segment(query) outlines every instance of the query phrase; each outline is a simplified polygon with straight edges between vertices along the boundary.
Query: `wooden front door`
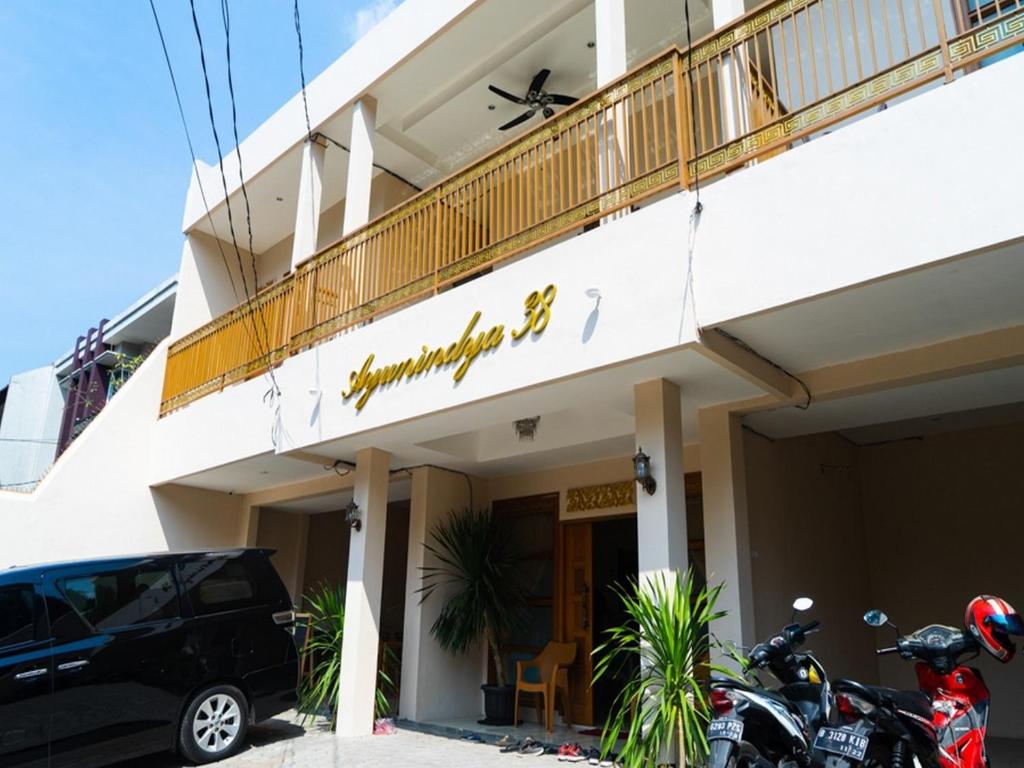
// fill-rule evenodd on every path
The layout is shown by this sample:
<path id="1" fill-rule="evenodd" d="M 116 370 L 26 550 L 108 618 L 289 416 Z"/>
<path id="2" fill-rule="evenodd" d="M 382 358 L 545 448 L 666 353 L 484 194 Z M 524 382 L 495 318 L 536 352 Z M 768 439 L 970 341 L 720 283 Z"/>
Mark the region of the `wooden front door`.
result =
<path id="1" fill-rule="evenodd" d="M 590 522 L 563 525 L 562 530 L 562 558 L 563 570 L 561 604 L 562 615 L 560 623 L 563 642 L 575 642 L 577 647 L 576 657 L 569 676 L 571 702 L 573 723 L 593 724 L 592 699 L 590 689 L 593 673 L 593 663 L 591 655 L 593 648 L 592 618 L 593 614 L 592 553 L 592 534 Z"/>

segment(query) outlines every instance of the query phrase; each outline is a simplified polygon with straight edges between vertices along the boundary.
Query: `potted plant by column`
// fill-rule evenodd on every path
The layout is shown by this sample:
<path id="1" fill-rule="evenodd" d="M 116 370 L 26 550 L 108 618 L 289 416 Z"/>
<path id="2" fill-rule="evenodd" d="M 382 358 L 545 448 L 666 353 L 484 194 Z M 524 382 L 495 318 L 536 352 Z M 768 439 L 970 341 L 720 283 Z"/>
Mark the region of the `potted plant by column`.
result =
<path id="1" fill-rule="evenodd" d="M 486 724 L 512 725 L 514 706 L 514 685 L 508 685 L 502 642 L 525 621 L 527 597 L 519 570 L 520 559 L 515 543 L 489 511 L 465 509 L 452 512 L 431 531 L 430 540 L 423 545 L 438 563 L 423 567 L 423 584 L 419 591 L 423 602 L 436 592 L 444 598 L 444 603 L 430 631 L 444 651 L 454 654 L 464 653 L 481 640 L 485 642 L 494 663 L 497 685 L 483 684 Z"/>
<path id="2" fill-rule="evenodd" d="M 705 730 L 711 715 L 705 685 L 711 671 L 732 676 L 730 669 L 710 662 L 712 651 L 723 648 L 710 632 L 709 625 L 727 614 L 715 607 L 723 585 L 705 587 L 690 569 L 686 573 L 658 574 L 643 582 L 632 581 L 624 588 L 616 588 L 629 621 L 606 631 L 606 641 L 594 650 L 595 665 L 594 682 L 613 675 L 617 669 L 628 668 L 632 670 L 614 703 L 602 733 L 602 755 L 618 750 L 618 761 L 626 768 L 655 768 L 675 749 L 680 767 L 702 765 L 707 753 Z"/>

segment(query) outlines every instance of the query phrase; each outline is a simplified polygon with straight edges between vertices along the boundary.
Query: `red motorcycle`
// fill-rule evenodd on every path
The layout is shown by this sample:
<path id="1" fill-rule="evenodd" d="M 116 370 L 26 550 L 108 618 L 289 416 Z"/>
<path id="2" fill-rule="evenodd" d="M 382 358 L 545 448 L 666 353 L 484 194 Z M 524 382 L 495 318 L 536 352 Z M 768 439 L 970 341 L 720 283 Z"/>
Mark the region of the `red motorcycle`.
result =
<path id="1" fill-rule="evenodd" d="M 835 731 L 836 745 L 825 744 L 820 731 L 815 748 L 829 755 L 825 763 L 828 767 L 861 763 L 897 767 L 917 765 L 926 768 L 988 768 L 985 744 L 990 695 L 979 670 L 962 664 L 985 650 L 1003 663 L 1010 661 L 1016 651 L 1011 635 L 1024 635 L 1024 622 L 1009 604 L 998 598 L 980 595 L 967 606 L 964 629 L 932 624 L 897 639 L 896 646 L 879 650 L 879 655 L 897 653 L 906 660 L 915 660 L 920 693 L 867 686 L 846 679 L 834 682 L 836 706 L 843 727 L 822 731 Z M 863 616 L 866 624 L 877 627 L 890 623 L 884 613 L 874 609 Z"/>

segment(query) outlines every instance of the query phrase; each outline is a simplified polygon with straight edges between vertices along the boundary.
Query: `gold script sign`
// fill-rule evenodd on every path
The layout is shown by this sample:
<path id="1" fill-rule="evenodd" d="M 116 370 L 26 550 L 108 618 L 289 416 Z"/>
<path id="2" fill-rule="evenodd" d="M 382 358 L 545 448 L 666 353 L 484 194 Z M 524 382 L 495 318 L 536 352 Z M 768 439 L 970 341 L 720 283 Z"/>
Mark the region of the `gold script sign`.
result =
<path id="1" fill-rule="evenodd" d="M 351 371 L 348 389 L 341 392 L 346 401 L 359 394 L 354 407 L 360 411 L 379 387 L 396 383 L 403 379 L 410 380 L 434 369 L 439 370 L 445 367 L 458 364 L 452 376 L 456 382 L 461 381 L 474 361 L 482 352 L 499 347 L 504 340 L 505 326 L 499 323 L 486 330 L 477 331 L 477 326 L 482 314 L 477 310 L 470 319 L 459 340 L 448 345 L 434 348 L 426 344 L 421 345 L 421 354 L 396 363 L 374 368 L 375 354 L 369 354 L 359 371 Z M 531 292 L 524 301 L 525 322 L 519 329 L 511 331 L 512 340 L 518 340 L 530 334 L 539 335 L 546 329 L 551 316 L 551 307 L 556 295 L 556 286 L 552 284 L 540 291 Z"/>

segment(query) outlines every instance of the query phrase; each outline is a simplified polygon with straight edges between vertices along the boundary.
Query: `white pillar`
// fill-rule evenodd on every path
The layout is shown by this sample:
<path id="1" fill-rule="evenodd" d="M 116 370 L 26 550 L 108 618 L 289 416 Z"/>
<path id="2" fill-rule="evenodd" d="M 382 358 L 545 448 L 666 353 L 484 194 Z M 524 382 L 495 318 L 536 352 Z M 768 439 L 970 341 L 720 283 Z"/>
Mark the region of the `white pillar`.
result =
<path id="1" fill-rule="evenodd" d="M 717 606 L 728 614 L 716 622 L 714 632 L 721 641 L 740 647 L 750 648 L 755 642 L 754 611 L 743 439 L 740 417 L 722 408 L 700 410 L 699 416 L 706 568 L 710 585 L 725 583 Z"/>
<path id="2" fill-rule="evenodd" d="M 306 141 L 302 150 L 300 177 L 297 199 L 296 215 L 291 262 L 292 269 L 313 255 L 316 251 L 317 247 L 323 187 L 323 175 L 326 147 L 326 142 L 318 136 Z"/>
<path id="3" fill-rule="evenodd" d="M 688 543 L 686 516 L 681 402 L 679 387 L 663 378 L 634 385 L 636 446 L 651 457 L 652 474 L 657 484 L 654 494 L 647 494 L 641 487 L 637 487 L 638 568 L 641 581 L 659 574 L 684 573 L 688 566 Z"/>
<path id="4" fill-rule="evenodd" d="M 379 629 L 389 477 L 389 454 L 374 448 L 366 448 L 357 453 L 353 499 L 360 509 L 361 531 L 352 530 L 350 538 L 341 667 L 337 733 L 339 737 L 370 735 L 373 727 L 379 644 Z"/>
<path id="5" fill-rule="evenodd" d="M 625 0 L 595 0 L 595 42 L 597 87 L 601 88 L 627 72 L 627 56 Z M 625 172 L 624 152 L 628 151 L 629 138 L 625 128 L 628 122 L 624 104 L 619 104 L 613 108 L 604 110 L 605 128 L 599 132 L 598 144 L 600 156 L 605 160 L 598 163 L 598 173 L 601 192 L 609 190 L 614 183 L 613 179 L 622 179 Z M 627 208 L 602 219 L 601 223 L 606 224 L 629 213 Z M 609 166 L 615 164 L 614 170 Z"/>
<path id="6" fill-rule="evenodd" d="M 600 88 L 626 73 L 627 69 L 627 61 L 625 0 L 595 0 L 595 38 L 597 87 Z"/>
<path id="7" fill-rule="evenodd" d="M 426 551 L 424 544 L 431 541 L 431 533 L 452 511 L 469 506 L 468 490 L 464 478 L 452 473 L 428 467 L 412 470 L 407 569 L 407 584 L 404 621 L 399 716 L 404 719 L 425 722 L 449 719 L 475 720 L 482 711 L 481 683 L 486 679 L 487 662 L 485 648 L 479 643 L 463 655 L 454 656 L 442 649 L 430 631 L 445 602 L 455 589 L 452 585 L 442 585 L 424 601 L 416 591 L 422 584 L 423 568 L 440 565 L 436 557 Z M 475 485 L 477 507 L 487 503 L 480 496 L 481 489 Z"/>
<path id="8" fill-rule="evenodd" d="M 738 138 L 749 130 L 749 74 L 746 70 L 745 57 L 741 54 L 735 58 L 729 54 L 725 54 L 722 59 L 720 84 L 721 88 L 721 122 L 726 139 Z M 712 0 L 712 17 L 715 30 L 719 29 L 745 13 L 744 0 Z"/>
<path id="9" fill-rule="evenodd" d="M 377 105 L 375 99 L 365 94 L 352 108 L 352 121 L 343 226 L 343 234 L 347 234 L 369 222 L 369 216 L 373 171 L 376 112 Z"/>

